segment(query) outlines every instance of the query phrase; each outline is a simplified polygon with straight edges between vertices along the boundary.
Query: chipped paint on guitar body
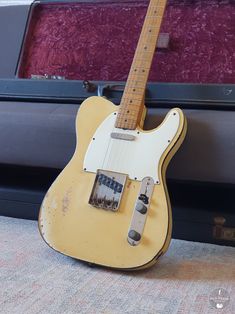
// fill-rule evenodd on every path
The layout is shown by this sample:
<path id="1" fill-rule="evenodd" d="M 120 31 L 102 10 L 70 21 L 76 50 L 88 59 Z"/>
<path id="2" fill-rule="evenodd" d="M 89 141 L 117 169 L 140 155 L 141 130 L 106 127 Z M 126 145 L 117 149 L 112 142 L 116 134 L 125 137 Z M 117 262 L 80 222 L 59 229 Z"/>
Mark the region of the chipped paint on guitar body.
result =
<path id="1" fill-rule="evenodd" d="M 71 160 L 52 185 L 44 199 L 39 213 L 39 227 L 42 237 L 50 247 L 64 254 L 87 262 L 109 267 L 128 270 L 144 268 L 153 264 L 161 254 L 165 252 L 170 242 L 172 225 L 170 204 L 165 181 L 165 174 L 168 163 L 182 142 L 186 132 L 186 121 L 180 109 L 175 109 L 180 117 L 177 131 L 160 158 L 157 171 L 159 175 L 160 184 L 155 184 L 148 215 L 142 239 L 139 245 L 134 247 L 127 242 L 127 234 L 141 182 L 127 179 L 119 210 L 114 212 L 97 209 L 88 204 L 96 175 L 95 173 L 84 171 L 84 159 L 91 141 L 98 128 L 107 117 L 116 111 L 117 107 L 110 102 L 101 97 L 92 97 L 84 101 L 80 108 L 77 118 L 76 124 L 78 141 L 75 153 Z M 139 133 L 157 132 L 157 129 L 148 132 L 138 129 Z"/>

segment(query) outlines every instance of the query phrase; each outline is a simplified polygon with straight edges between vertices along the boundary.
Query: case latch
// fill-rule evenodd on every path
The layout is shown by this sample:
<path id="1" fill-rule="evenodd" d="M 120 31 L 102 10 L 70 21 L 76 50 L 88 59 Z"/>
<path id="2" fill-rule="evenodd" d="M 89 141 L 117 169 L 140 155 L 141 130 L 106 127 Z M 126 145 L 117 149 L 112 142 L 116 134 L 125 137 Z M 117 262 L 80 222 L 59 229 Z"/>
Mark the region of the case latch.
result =
<path id="1" fill-rule="evenodd" d="M 235 228 L 228 227 L 224 227 L 226 220 L 224 217 L 215 217 L 214 220 L 215 225 L 213 229 L 213 237 L 216 239 L 230 241 L 235 241 Z"/>

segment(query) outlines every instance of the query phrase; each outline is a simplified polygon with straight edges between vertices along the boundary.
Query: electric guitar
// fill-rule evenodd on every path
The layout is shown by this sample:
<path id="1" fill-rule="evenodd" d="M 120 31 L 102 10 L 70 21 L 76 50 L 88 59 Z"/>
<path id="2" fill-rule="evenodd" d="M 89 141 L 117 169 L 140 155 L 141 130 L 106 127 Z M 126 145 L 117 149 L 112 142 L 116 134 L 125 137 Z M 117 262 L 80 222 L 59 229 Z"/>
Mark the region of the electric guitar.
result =
<path id="1" fill-rule="evenodd" d="M 42 203 L 39 216 L 39 229 L 44 240 L 51 248 L 68 256 L 97 265 L 126 270 L 134 270 L 149 267 L 167 250 L 171 239 L 172 219 L 171 208 L 166 185 L 165 174 L 168 163 L 181 144 L 186 134 L 186 120 L 181 110 L 177 108 L 170 110 L 165 119 L 156 129 L 144 132 L 143 127 L 146 111 L 144 104 L 145 89 L 167 0 L 151 0 L 148 9 L 121 102 L 119 107 L 102 97 L 91 97 L 83 102 L 77 115 L 76 126 L 78 140 L 75 152 L 69 163 L 51 186 Z"/>

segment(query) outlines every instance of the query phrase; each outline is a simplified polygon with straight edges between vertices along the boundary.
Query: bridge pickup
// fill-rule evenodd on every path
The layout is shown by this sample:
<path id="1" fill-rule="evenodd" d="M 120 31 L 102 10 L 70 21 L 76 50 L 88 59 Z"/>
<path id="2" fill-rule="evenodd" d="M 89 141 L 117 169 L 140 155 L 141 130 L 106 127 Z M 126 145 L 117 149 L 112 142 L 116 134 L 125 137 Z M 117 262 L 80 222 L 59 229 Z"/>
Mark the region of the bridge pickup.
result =
<path id="1" fill-rule="evenodd" d="M 145 224 L 146 222 L 148 212 L 154 188 L 154 182 L 153 178 L 149 177 L 145 177 L 142 181 L 141 186 L 135 205 L 130 226 L 128 232 L 127 240 L 130 245 L 135 246 L 139 244 L 142 238 Z"/>
<path id="2" fill-rule="evenodd" d="M 92 191 L 89 201 L 89 204 L 97 208 L 114 211 L 117 211 L 119 207 L 125 184 L 127 176 L 125 175 L 109 171 L 98 170 Z"/>

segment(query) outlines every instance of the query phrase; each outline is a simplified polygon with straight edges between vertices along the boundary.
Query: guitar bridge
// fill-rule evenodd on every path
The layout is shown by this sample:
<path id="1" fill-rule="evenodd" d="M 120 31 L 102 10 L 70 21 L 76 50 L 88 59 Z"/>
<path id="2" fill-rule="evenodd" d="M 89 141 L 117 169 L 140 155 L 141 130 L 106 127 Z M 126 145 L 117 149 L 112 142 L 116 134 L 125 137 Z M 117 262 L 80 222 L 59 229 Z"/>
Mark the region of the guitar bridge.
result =
<path id="1" fill-rule="evenodd" d="M 127 175 L 125 175 L 109 171 L 102 170 L 98 170 L 97 173 L 92 191 L 89 201 L 89 204 L 97 208 L 114 211 L 117 211 L 120 205 L 122 195 L 126 181 Z"/>

